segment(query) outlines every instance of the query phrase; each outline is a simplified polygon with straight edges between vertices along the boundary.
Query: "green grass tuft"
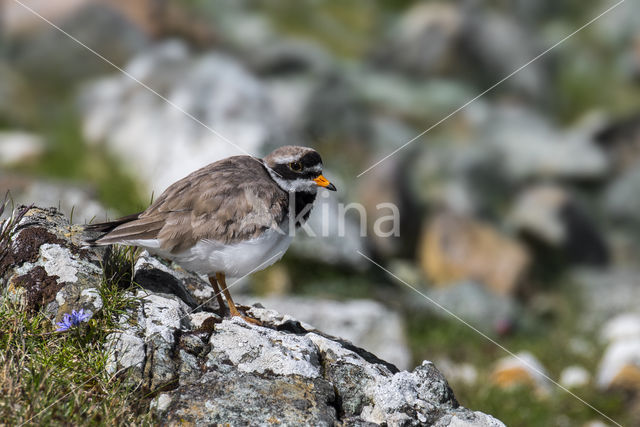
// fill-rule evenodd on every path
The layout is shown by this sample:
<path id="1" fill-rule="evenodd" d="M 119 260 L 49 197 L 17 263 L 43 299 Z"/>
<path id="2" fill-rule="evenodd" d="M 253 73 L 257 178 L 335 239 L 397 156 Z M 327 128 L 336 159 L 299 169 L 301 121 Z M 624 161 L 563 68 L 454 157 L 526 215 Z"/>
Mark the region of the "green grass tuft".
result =
<path id="1" fill-rule="evenodd" d="M 66 333 L 56 333 L 51 321 L 40 313 L 32 316 L 6 302 L 0 303 L 0 391 L 0 419 L 8 425 L 33 425 L 68 424 L 72 425 L 139 423 L 147 421 L 147 417 L 138 415 L 133 408 L 138 399 L 136 391 L 124 386 L 124 380 L 110 376 L 105 369 L 108 354 L 103 347 L 110 321 L 98 315 L 79 328 Z"/>
<path id="2" fill-rule="evenodd" d="M 141 391 L 128 384 L 126 376 L 111 376 L 106 369 L 109 352 L 105 345 L 108 334 L 117 329 L 117 317 L 139 302 L 128 291 L 133 288 L 132 275 L 135 252 L 132 248 L 112 249 L 105 263 L 105 274 L 99 288 L 104 307 L 87 322 L 67 332 L 56 332 L 51 320 L 42 313 L 31 314 L 10 302 L 8 298 L 0 298 L 0 418 L 2 425 L 50 425 L 54 424 L 75 425 L 151 425 L 151 417 L 146 410 L 147 400 Z"/>

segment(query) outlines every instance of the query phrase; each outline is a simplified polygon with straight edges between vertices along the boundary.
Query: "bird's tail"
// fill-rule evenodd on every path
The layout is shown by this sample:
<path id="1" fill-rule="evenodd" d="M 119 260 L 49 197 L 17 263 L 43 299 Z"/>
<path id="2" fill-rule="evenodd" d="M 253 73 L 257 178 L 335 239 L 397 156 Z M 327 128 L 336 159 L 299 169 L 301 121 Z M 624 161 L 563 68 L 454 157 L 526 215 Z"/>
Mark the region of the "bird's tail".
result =
<path id="1" fill-rule="evenodd" d="M 135 214 L 129 215 L 115 220 L 101 223 L 89 224 L 85 226 L 85 231 L 92 232 L 96 232 L 100 233 L 96 236 L 88 239 L 85 239 L 85 243 L 90 246 L 97 246 L 105 244 L 112 244 L 110 243 L 102 243 L 98 241 L 119 226 L 129 222 L 137 220 L 140 216 L 141 213 L 137 213 Z"/>

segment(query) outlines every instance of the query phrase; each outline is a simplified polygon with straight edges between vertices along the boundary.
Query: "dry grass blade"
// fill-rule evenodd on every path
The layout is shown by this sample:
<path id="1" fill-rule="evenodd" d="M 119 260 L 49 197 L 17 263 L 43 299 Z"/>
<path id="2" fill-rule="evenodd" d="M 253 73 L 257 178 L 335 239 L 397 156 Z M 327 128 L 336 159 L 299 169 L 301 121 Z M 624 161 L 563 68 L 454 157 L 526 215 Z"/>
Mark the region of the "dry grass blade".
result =
<path id="1" fill-rule="evenodd" d="M 3 262 L 9 251 L 13 234 L 14 233 L 15 225 L 19 223 L 27 212 L 34 206 L 33 204 L 28 206 L 21 206 L 16 209 L 13 209 L 13 202 L 10 196 L 10 192 L 8 190 L 0 207 L 0 218 L 4 213 L 6 208 L 10 201 L 12 205 L 12 212 L 10 216 L 0 222 L 0 276 L 2 276 L 6 267 Z"/>

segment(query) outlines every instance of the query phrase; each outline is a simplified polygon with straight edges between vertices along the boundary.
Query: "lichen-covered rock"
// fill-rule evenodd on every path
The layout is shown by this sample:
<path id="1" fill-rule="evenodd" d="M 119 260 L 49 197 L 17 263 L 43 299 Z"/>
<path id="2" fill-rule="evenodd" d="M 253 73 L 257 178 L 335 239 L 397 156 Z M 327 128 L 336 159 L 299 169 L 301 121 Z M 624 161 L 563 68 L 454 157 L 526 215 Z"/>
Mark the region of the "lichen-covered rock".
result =
<path id="1" fill-rule="evenodd" d="M 169 293 L 173 294 L 179 297 L 192 308 L 201 307 L 211 311 L 218 311 L 220 308 L 211 285 L 196 274 L 188 272 L 177 266 L 169 266 L 156 258 L 151 256 L 145 251 L 139 257 L 134 267 L 134 282 L 146 289 L 154 292 Z"/>
<path id="2" fill-rule="evenodd" d="M 302 425 L 337 425 L 354 426 L 375 425 L 500 426 L 504 425 L 489 416 L 460 407 L 444 376 L 427 360 L 410 372 L 404 371 L 343 339 L 330 336 L 301 323 L 292 317 L 256 305 L 247 309 L 247 314 L 261 321 L 261 327 L 238 318 L 222 318 L 214 312 L 218 307 L 208 303 L 216 298 L 206 281 L 143 253 L 137 260 L 132 276 L 140 287 L 126 295 L 133 303 L 117 320 L 118 326 L 106 338 L 108 357 L 106 369 L 111 375 L 123 377 L 128 384 L 154 396 L 149 408 L 159 424 Z M 32 208 L 16 223 L 10 244 L 0 257 L 0 278 L 7 295 L 32 310 L 48 310 L 56 320 L 64 313 L 83 308 L 94 312 L 102 308 L 101 289 L 105 274 L 102 269 L 102 253 L 97 249 L 83 247 L 84 236 L 79 227 L 70 226 L 57 210 Z"/>
<path id="3" fill-rule="evenodd" d="M 150 391 L 169 386 L 178 380 L 178 362 L 175 356 L 180 331 L 192 329 L 189 316 L 190 309 L 182 300 L 174 295 L 155 293 L 145 290 L 139 290 L 134 296 L 138 302 L 136 309 L 123 314 L 119 319 L 120 329 L 107 337 L 107 343 L 110 353 L 106 369 L 111 373 L 127 371 L 130 380 L 142 382 L 143 386 Z"/>
<path id="4" fill-rule="evenodd" d="M 478 411 L 458 410 L 456 409 L 440 418 L 433 426 L 438 427 L 495 427 L 504 426 L 504 424 L 495 418 L 491 416 Z"/>
<path id="5" fill-rule="evenodd" d="M 282 313 L 287 313 L 304 323 L 312 326 L 303 325 L 307 330 L 316 329 L 332 335 L 338 335 L 358 346 L 366 349 L 402 369 L 409 368 L 411 357 L 405 335 L 404 325 L 401 316 L 377 301 L 361 299 L 346 301 L 337 301 L 328 299 L 293 296 L 277 296 L 261 298 L 260 303 Z"/>
<path id="6" fill-rule="evenodd" d="M 98 251 L 83 247 L 83 235 L 81 226 L 72 226 L 60 212 L 53 208 L 46 209 L 30 208 L 12 229 L 10 245 L 0 261 L 0 285 L 6 289 L 8 297 L 28 310 L 36 310 L 43 307 L 54 321 L 59 321 L 65 313 L 81 309 L 90 314 L 94 313 L 102 307 L 102 301 L 98 289 L 102 280 L 101 257 Z"/>
<path id="7" fill-rule="evenodd" d="M 160 395 L 151 405 L 165 425 L 175 425 L 185 423 L 193 423 L 199 425 L 214 425 L 218 423 L 234 425 L 264 425 L 271 424 L 332 426 L 336 418 L 336 410 L 333 406 L 333 391 L 329 383 L 321 379 L 305 379 L 295 376 L 272 377 L 249 373 L 231 372 L 220 372 L 209 369 L 198 381 L 171 392 Z"/>
<path id="8" fill-rule="evenodd" d="M 263 322 L 263 327 L 249 324 L 240 319 L 226 319 L 214 325 L 205 345 L 201 338 L 206 334 L 201 329 L 199 341 L 194 339 L 196 352 L 184 350 L 189 344 L 183 339 L 177 357 L 181 367 L 178 387 L 157 396 L 150 406 L 156 416 L 166 424 L 193 423 L 198 424 L 229 423 L 233 425 L 281 423 L 287 425 L 334 425 L 337 421 L 347 425 L 453 425 L 502 426 L 500 422 L 484 414 L 471 412 L 459 406 L 446 380 L 431 362 L 426 361 L 411 372 L 402 371 L 345 341 L 306 329 L 292 317 L 254 306 L 249 313 Z"/>

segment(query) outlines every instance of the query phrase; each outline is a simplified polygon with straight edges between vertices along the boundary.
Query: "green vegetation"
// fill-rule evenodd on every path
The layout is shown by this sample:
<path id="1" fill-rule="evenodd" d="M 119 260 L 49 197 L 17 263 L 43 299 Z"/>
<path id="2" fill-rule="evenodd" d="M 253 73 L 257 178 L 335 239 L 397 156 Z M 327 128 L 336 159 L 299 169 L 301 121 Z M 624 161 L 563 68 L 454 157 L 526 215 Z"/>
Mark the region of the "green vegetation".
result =
<path id="1" fill-rule="evenodd" d="M 133 253 L 130 249 L 112 253 L 110 264 L 110 276 L 105 276 L 100 291 L 104 306 L 90 321 L 63 333 L 57 332 L 49 319 L 41 313 L 29 313 L 3 299 L 0 306 L 0 418 L 5 425 L 49 425 L 56 424 L 79 425 L 151 425 L 150 415 L 144 415 L 144 397 L 143 392 L 128 385 L 126 378 L 111 375 L 105 370 L 108 354 L 105 344 L 107 335 L 116 329 L 115 320 L 118 314 L 137 302 L 126 295 L 124 291 L 132 286 L 129 275 Z"/>
<path id="2" fill-rule="evenodd" d="M 469 363 L 477 369 L 479 378 L 472 384 L 450 383 L 460 405 L 494 415 L 509 426 L 522 426 L 543 425 L 547 426 L 578 425 L 597 419 L 609 423 L 603 417 L 573 396 L 552 384 L 548 395 L 540 394 L 528 386 L 503 389 L 493 384 L 490 377 L 496 361 L 509 355 L 494 344 L 454 319 L 415 315 L 408 320 L 408 332 L 409 342 L 415 361 L 446 359 L 459 363 Z M 593 351 L 586 353 L 576 352 L 570 345 L 572 339 L 579 337 L 589 343 L 597 343 L 595 335 L 579 335 L 577 322 L 580 303 L 570 296 L 569 285 L 558 290 L 541 293 L 540 298 L 546 298 L 549 313 L 545 316 L 537 315 L 538 323 L 522 326 L 515 333 L 501 337 L 492 336 L 496 341 L 514 353 L 525 351 L 532 353 L 544 366 L 549 377 L 557 381 L 563 368 L 573 364 L 581 365 L 593 374 L 603 351 L 594 344 Z M 625 396 L 614 392 L 600 392 L 591 384 L 571 391 L 578 396 L 622 425 L 633 425 Z"/>
<path id="3" fill-rule="evenodd" d="M 490 384 L 486 377 L 480 377 L 478 381 L 480 385 L 471 387 L 452 384 L 453 389 L 459 402 L 466 407 L 492 414 L 510 427 L 547 426 L 579 426 L 590 421 L 599 420 L 610 426 L 610 422 L 569 394 L 558 389 L 553 390 L 550 396 L 538 396 L 528 387 L 523 386 L 508 390 L 504 390 Z M 634 425 L 625 413 L 622 396 L 610 394 L 598 393 L 589 386 L 572 391 L 577 395 L 622 425 Z"/>
<path id="4" fill-rule="evenodd" d="M 146 198 L 141 197 L 139 188 L 134 178 L 123 170 L 114 157 L 99 146 L 89 146 L 81 135 L 80 122 L 70 101 L 63 101 L 53 110 L 42 114 L 42 120 L 35 130 L 44 137 L 48 148 L 47 152 L 37 160 L 29 164 L 21 166 L 14 171 L 42 177 L 73 180 L 88 184 L 96 189 L 99 200 L 107 206 L 124 213 L 140 211 L 146 207 Z"/>

